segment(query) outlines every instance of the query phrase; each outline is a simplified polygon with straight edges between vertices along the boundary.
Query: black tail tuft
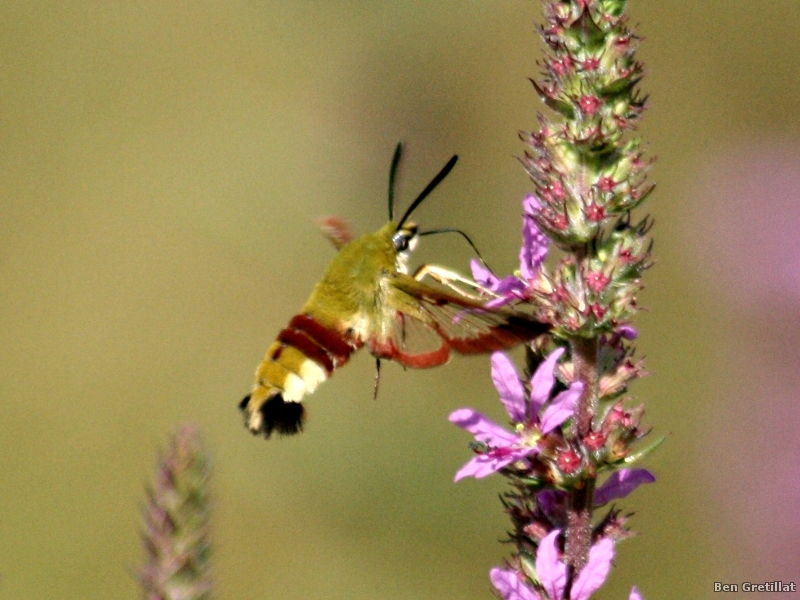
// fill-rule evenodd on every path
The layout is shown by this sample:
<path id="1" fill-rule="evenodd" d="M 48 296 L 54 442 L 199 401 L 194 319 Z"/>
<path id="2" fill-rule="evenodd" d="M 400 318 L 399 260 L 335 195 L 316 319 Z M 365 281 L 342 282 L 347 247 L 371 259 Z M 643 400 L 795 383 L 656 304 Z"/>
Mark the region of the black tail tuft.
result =
<path id="1" fill-rule="evenodd" d="M 250 399 L 250 394 L 240 402 L 239 407 L 245 415 L 245 424 L 249 426 L 252 433 L 256 434 L 260 433 L 268 440 L 275 431 L 281 435 L 292 435 L 302 431 L 305 418 L 305 411 L 301 402 L 286 402 L 280 394 L 276 394 L 258 408 L 261 417 L 260 424 L 255 428 L 250 425 L 248 404 Z"/>
<path id="2" fill-rule="evenodd" d="M 261 406 L 260 411 L 263 417 L 262 430 L 265 438 L 269 438 L 273 431 L 277 431 L 281 435 L 291 435 L 302 431 L 305 417 L 305 411 L 302 402 L 286 402 L 282 396 L 279 394 L 274 396 Z"/>

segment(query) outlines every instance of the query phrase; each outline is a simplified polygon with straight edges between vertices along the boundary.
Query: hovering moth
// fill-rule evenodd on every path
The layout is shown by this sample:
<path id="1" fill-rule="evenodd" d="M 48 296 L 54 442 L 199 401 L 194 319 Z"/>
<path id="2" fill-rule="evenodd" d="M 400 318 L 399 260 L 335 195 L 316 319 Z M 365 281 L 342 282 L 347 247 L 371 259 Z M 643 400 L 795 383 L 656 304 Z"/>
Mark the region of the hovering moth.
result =
<path id="1" fill-rule="evenodd" d="M 239 404 L 250 432 L 269 438 L 273 432 L 293 434 L 302 430 L 304 422 L 303 398 L 347 362 L 352 353 L 365 346 L 376 359 L 378 374 L 382 358 L 412 368 L 429 368 L 447 363 L 452 351 L 464 355 L 494 352 L 530 340 L 549 330 L 550 326 L 512 309 L 494 310 L 485 308 L 487 290 L 451 271 L 434 265 L 423 265 L 411 275 L 408 270 L 408 258 L 421 236 L 432 233 L 457 230 L 420 231 L 408 218 L 420 204 L 448 174 L 458 159 L 454 156 L 411 204 L 399 220 L 394 219 L 394 185 L 403 145 L 398 143 L 390 168 L 388 205 L 389 222 L 375 232 L 355 238 L 343 220 L 334 218 L 323 221 L 323 231 L 339 251 L 301 310 L 277 336 L 257 369 L 253 390 Z"/>

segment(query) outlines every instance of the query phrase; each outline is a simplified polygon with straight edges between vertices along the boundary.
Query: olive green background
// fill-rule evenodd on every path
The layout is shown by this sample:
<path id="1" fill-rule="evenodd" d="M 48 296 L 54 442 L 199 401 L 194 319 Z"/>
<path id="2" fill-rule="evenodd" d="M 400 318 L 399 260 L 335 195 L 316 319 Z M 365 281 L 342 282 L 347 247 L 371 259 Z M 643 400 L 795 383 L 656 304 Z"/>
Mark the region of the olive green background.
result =
<path id="1" fill-rule="evenodd" d="M 469 405 L 502 420 L 485 357 L 455 359 L 445 368 L 413 372 L 386 365 L 377 402 L 372 400 L 373 361 L 362 352 L 307 401 L 311 416 L 305 434 L 263 442 L 244 431 L 236 406 L 269 342 L 299 307 L 334 253 L 314 225 L 318 216 L 345 215 L 360 232 L 383 224 L 389 161 L 396 141 L 408 143 L 398 197 L 403 208 L 454 152 L 461 156 L 456 169 L 415 216 L 424 226 L 456 226 L 468 230 L 498 273 L 516 267 L 521 198 L 531 187 L 514 157 L 524 151 L 516 131 L 535 128 L 539 102 L 526 78 L 537 75 L 541 44 L 532 27 L 540 11 L 534 0 L 338 1 L 324 2 L 0 2 L 0 599 L 139 598 L 131 573 L 141 562 L 138 509 L 158 450 L 175 424 L 190 421 L 201 426 L 214 461 L 214 567 L 219 599 L 491 599 L 488 569 L 501 563 L 509 548 L 497 543 L 507 526 L 497 498 L 500 479 L 452 483 L 452 475 L 469 456 L 466 434 L 446 422 L 450 410 Z M 709 484 L 708 427 L 725 407 L 721 380 L 748 376 L 726 368 L 726 349 L 740 336 L 741 322 L 727 298 L 696 265 L 686 226 L 704 212 L 691 193 L 700 163 L 733 145 L 797 136 L 800 104 L 800 3 L 795 0 L 672 2 L 638 0 L 631 5 L 631 20 L 645 40 L 639 54 L 648 71 L 642 86 L 652 99 L 640 131 L 659 160 L 650 178 L 659 185 L 646 210 L 655 217 L 657 267 L 647 273 L 638 345 L 654 375 L 632 389 L 649 406 L 646 420 L 669 440 L 646 463 L 660 479 L 622 502 L 640 535 L 619 546 L 617 566 L 599 598 L 625 598 L 632 583 L 648 598 L 711 598 L 711 582 L 765 577 L 745 565 L 748 540 L 717 517 L 725 493 Z M 471 253 L 464 243 L 445 237 L 426 238 L 418 257 L 465 270 Z M 731 472 L 731 482 L 753 474 Z"/>

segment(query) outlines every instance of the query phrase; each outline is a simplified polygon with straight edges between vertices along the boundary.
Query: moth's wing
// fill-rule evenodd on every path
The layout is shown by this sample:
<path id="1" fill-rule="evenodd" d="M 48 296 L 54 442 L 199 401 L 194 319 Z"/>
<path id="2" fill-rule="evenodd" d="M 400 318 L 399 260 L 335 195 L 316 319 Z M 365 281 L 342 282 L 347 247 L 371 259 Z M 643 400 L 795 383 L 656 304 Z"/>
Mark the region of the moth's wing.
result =
<path id="1" fill-rule="evenodd" d="M 508 348 L 529 341 L 550 330 L 551 326 L 513 308 L 492 309 L 486 307 L 484 301 L 459 294 L 451 289 L 433 285 L 417 280 L 409 276 L 403 275 L 393 280 L 394 287 L 417 299 L 424 310 L 435 322 L 438 333 L 447 341 L 453 351 L 463 354 L 485 353 Z"/>
<path id="2" fill-rule="evenodd" d="M 348 243 L 353 240 L 355 236 L 348 221 L 339 217 L 326 217 L 318 221 L 318 225 L 323 234 L 334 246 L 338 250 Z"/>
<path id="3" fill-rule="evenodd" d="M 463 354 L 487 353 L 508 348 L 531 340 L 550 329 L 549 325 L 538 321 L 529 316 L 511 309 L 495 310 L 485 308 L 483 302 L 448 289 L 419 281 L 405 274 L 397 274 L 387 279 L 385 313 L 383 335 L 374 336 L 372 345 L 368 342 L 373 354 L 394 360 L 409 367 L 420 368 L 435 366 L 446 362 L 451 351 Z"/>

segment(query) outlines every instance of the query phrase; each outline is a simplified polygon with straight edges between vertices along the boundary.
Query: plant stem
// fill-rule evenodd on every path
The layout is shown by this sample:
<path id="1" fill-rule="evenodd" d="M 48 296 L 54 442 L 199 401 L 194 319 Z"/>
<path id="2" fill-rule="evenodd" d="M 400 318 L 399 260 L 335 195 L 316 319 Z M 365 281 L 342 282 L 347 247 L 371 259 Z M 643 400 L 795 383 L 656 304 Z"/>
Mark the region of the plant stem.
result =
<path id="1" fill-rule="evenodd" d="M 592 540 L 592 508 L 595 479 L 593 475 L 584 480 L 584 484 L 570 493 L 565 541 L 565 561 L 568 566 L 568 590 L 572 583 L 575 573 L 579 572 L 586 563 Z M 578 448 L 583 446 L 582 440 L 590 431 L 596 407 L 598 374 L 597 356 L 598 350 L 598 337 L 589 338 L 575 337 L 571 341 L 576 380 L 584 383 L 584 388 L 578 403 L 572 429 L 570 442 Z"/>
<path id="2" fill-rule="evenodd" d="M 598 366 L 597 361 L 599 338 L 595 337 L 590 338 L 576 337 L 571 340 L 572 355 L 575 371 L 575 380 L 583 382 L 584 388 L 579 400 L 572 432 L 575 442 L 579 443 L 590 431 L 593 418 L 596 410 L 598 375 Z"/>

